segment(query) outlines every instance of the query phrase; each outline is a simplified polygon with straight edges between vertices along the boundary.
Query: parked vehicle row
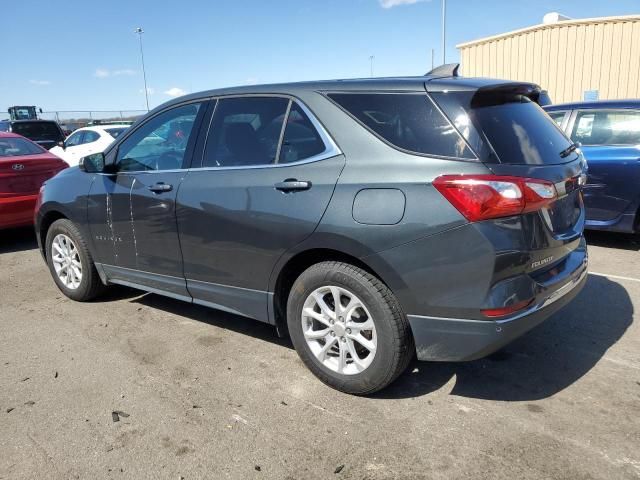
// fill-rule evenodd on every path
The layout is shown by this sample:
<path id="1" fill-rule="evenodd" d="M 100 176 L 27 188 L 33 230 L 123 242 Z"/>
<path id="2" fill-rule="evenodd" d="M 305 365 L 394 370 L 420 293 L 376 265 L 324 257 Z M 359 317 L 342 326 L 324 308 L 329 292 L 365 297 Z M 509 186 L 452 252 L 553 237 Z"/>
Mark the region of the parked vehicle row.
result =
<path id="1" fill-rule="evenodd" d="M 121 284 L 234 313 L 274 325 L 281 334 L 289 334 L 302 360 L 320 380 L 344 392 L 367 395 L 391 383 L 417 354 L 419 360 L 462 361 L 486 356 L 536 325 L 574 298 L 586 281 L 587 253 L 582 231 L 586 220 L 581 191 L 587 169 L 582 155 L 537 104 L 541 91 L 537 85 L 439 74 L 425 77 L 318 82 L 233 88 L 190 95 L 159 106 L 102 152 L 83 157 L 78 168 L 68 169 L 46 183 L 40 194 L 36 229 L 43 256 L 60 291 L 76 301 L 92 300 L 110 284 Z"/>
<path id="2" fill-rule="evenodd" d="M 66 161 L 70 165 L 75 167 L 78 163 L 80 158 L 95 153 L 102 152 L 123 132 L 130 126 L 128 125 L 113 124 L 115 125 L 94 126 L 81 128 L 76 130 L 60 144 L 50 149 L 52 153 Z"/>
<path id="3" fill-rule="evenodd" d="M 34 210 L 38 193 L 43 183 L 68 166 L 65 162 L 35 143 L 17 134 L 4 132 L 0 132 L 0 229 L 32 225 L 34 217 Z"/>

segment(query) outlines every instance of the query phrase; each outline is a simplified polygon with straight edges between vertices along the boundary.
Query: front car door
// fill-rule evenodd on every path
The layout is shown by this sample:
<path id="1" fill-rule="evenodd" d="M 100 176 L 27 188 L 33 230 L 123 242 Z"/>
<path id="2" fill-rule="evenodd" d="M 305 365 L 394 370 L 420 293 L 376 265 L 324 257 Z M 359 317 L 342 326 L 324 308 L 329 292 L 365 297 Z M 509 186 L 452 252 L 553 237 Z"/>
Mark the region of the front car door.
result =
<path id="1" fill-rule="evenodd" d="M 188 290 L 196 303 L 212 306 L 260 320 L 268 322 L 268 283 L 273 267 L 282 254 L 308 237 L 317 226 L 330 200 L 345 160 L 340 151 L 313 116 L 302 104 L 286 97 L 270 96 L 244 96 L 218 99 L 200 159 L 194 156 L 194 164 L 178 193 L 177 214 Z"/>
<path id="2" fill-rule="evenodd" d="M 110 281 L 162 292 L 180 299 L 190 299 L 185 283 L 182 270 L 182 258 L 175 215 L 175 199 L 186 170 L 182 167 L 189 164 L 197 135 L 199 121 L 204 113 L 204 102 L 194 102 L 170 108 L 152 117 L 138 127 L 108 154 L 108 159 L 115 163 L 115 174 L 100 174 L 92 186 L 89 203 L 89 223 L 95 231 L 93 236 L 104 259 L 101 267 Z M 110 254 L 109 243 L 113 249 Z"/>
<path id="3" fill-rule="evenodd" d="M 640 120 L 640 110 L 591 109 L 577 111 L 570 133 L 572 141 L 581 143 L 583 152 L 588 164 L 588 181 L 584 191 L 588 222 L 593 226 L 605 226 L 612 223 L 617 223 L 622 215 L 631 207 L 637 208 L 637 202 L 640 195 Z M 635 209 L 628 215 L 635 216 Z"/>

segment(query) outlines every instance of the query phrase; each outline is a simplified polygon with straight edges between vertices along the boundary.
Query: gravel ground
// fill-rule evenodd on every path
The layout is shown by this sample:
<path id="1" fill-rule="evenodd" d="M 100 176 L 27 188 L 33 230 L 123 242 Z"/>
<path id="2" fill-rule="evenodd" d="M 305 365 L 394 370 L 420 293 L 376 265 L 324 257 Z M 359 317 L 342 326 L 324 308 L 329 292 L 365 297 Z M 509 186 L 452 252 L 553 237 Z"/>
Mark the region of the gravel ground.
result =
<path id="1" fill-rule="evenodd" d="M 80 304 L 66 299 L 56 289 L 28 231 L 0 232 L 0 479 L 116 478 L 129 479 L 269 478 L 290 479 L 480 479 L 616 479 L 640 477 L 640 243 L 625 236 L 589 235 L 592 274 L 578 299 L 529 334 L 489 358 L 469 363 L 416 363 L 392 387 L 369 399 L 338 393 L 321 384 L 304 368 L 288 341 L 278 339 L 270 326 L 157 296 L 120 288 L 98 303 Z"/>

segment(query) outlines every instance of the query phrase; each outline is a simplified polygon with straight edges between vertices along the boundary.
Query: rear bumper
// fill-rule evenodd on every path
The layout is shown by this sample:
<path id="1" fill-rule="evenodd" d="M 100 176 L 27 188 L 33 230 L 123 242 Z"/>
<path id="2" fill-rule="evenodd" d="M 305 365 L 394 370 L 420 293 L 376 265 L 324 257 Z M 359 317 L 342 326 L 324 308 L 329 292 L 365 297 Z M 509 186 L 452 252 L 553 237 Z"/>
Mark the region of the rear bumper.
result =
<path id="1" fill-rule="evenodd" d="M 0 198 L 0 229 L 33 225 L 34 217 L 34 211 L 37 199 L 37 195 L 24 195 L 24 196 L 4 198 Z"/>
<path id="2" fill-rule="evenodd" d="M 586 254 L 579 267 L 574 270 L 564 284 L 550 293 L 541 292 L 530 307 L 512 317 L 498 320 L 472 320 L 408 315 L 416 346 L 418 360 L 441 361 L 468 361 L 484 357 L 498 350 L 536 326 L 567 304 L 580 292 L 587 280 L 587 259 Z"/>

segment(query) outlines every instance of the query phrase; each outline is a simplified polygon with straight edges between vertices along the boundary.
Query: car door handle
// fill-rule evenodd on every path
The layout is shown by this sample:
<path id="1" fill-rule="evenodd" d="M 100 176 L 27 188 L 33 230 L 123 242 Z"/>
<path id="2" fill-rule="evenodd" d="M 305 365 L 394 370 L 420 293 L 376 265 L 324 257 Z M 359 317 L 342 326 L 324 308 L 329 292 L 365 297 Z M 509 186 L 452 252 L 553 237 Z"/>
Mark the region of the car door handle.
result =
<path id="1" fill-rule="evenodd" d="M 155 193 L 159 193 L 168 192 L 172 190 L 173 186 L 169 184 L 166 184 L 162 182 L 160 182 L 155 184 L 148 187 L 149 190 Z"/>
<path id="2" fill-rule="evenodd" d="M 282 182 L 279 182 L 274 185 L 276 189 L 280 191 L 285 192 L 301 191 L 311 189 L 312 183 L 308 181 L 300 181 L 296 179 L 287 179 Z"/>

